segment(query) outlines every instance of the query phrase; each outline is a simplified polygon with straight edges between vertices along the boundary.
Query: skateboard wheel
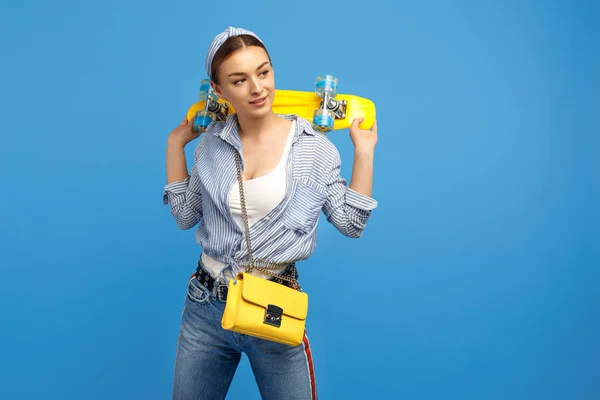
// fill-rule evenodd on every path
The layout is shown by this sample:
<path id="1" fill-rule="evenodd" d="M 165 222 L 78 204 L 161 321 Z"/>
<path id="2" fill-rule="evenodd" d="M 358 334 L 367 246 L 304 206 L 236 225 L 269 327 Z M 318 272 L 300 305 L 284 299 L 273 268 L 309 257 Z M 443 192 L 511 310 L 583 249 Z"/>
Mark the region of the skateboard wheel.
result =
<path id="1" fill-rule="evenodd" d="M 194 130 L 197 132 L 204 132 L 208 126 L 215 118 L 214 113 L 207 111 L 202 110 L 197 112 L 194 121 Z"/>
<path id="2" fill-rule="evenodd" d="M 313 118 L 313 128 L 318 130 L 322 132 L 327 132 L 333 130 L 334 122 L 334 116 L 332 110 L 327 110 L 319 109 L 315 110 Z"/>
<path id="3" fill-rule="evenodd" d="M 329 93 L 330 97 L 335 97 L 337 93 L 337 87 L 338 79 L 333 76 L 329 75 L 318 76 L 316 83 L 316 93 L 319 97 L 323 98 L 325 93 Z"/>
<path id="4" fill-rule="evenodd" d="M 205 79 L 201 81 L 201 83 L 199 91 L 199 97 L 203 100 L 207 100 L 211 99 L 217 102 L 218 98 L 218 97 L 214 91 L 210 84 L 210 80 L 209 79 Z"/>

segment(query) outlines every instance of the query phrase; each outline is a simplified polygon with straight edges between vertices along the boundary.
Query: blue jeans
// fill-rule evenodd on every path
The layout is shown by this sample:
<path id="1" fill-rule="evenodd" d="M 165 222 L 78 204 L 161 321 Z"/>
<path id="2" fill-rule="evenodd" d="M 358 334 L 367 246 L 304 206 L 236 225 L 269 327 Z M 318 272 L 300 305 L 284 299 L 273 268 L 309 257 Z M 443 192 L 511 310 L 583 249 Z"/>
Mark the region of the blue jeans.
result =
<path id="1" fill-rule="evenodd" d="M 312 400 L 317 398 L 311 351 L 306 335 L 302 344 L 294 347 L 225 330 L 221 326 L 221 320 L 226 302 L 219 300 L 192 276 L 189 283 L 183 311 L 176 355 L 173 388 L 173 400 L 217 400 L 225 398 L 243 352 L 247 355 L 260 393 L 263 400 Z"/>

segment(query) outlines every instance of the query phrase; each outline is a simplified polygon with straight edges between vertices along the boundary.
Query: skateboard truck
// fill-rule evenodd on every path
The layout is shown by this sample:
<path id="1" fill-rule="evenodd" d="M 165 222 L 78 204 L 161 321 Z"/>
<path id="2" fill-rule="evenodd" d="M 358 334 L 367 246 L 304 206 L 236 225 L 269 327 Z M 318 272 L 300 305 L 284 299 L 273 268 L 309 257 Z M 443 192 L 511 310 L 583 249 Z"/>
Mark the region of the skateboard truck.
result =
<path id="1" fill-rule="evenodd" d="M 346 108 L 347 104 L 345 100 L 341 100 L 329 99 L 329 101 L 326 108 L 330 110 L 334 113 L 335 117 L 335 119 L 344 119 L 346 115 Z M 324 109 L 322 100 L 320 107 Z"/>
<path id="2" fill-rule="evenodd" d="M 225 121 L 227 117 L 229 109 L 229 105 L 226 103 L 218 103 L 218 97 L 214 90 L 210 84 L 210 80 L 204 79 L 201 83 L 199 93 L 200 98 L 205 101 L 205 105 L 204 110 L 197 111 L 194 120 L 194 129 L 200 132 L 204 132 L 210 123 L 214 121 Z"/>
<path id="3" fill-rule="evenodd" d="M 215 113 L 216 118 L 214 119 L 217 121 L 225 121 L 228 114 L 229 104 L 227 103 L 219 103 L 212 99 L 206 103 L 206 107 L 208 111 Z"/>
<path id="4" fill-rule="evenodd" d="M 346 101 L 342 100 L 339 101 L 335 100 L 337 93 L 337 87 L 338 79 L 330 75 L 325 75 L 317 77 L 315 93 L 323 100 L 320 103 L 320 107 L 314 111 L 313 120 L 313 128 L 325 133 L 334 129 L 334 119 L 341 119 L 345 118 L 346 112 Z"/>

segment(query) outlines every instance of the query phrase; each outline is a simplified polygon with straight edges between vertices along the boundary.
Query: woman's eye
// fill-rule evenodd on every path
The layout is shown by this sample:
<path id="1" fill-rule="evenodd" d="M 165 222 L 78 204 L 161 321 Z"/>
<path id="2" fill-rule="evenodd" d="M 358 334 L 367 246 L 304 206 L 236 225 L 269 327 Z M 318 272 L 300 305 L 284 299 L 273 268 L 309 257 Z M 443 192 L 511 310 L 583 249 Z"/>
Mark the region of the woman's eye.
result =
<path id="1" fill-rule="evenodd" d="M 242 83 L 246 80 L 245 79 L 242 79 L 234 81 L 234 85 L 237 85 Z"/>
<path id="2" fill-rule="evenodd" d="M 265 72 L 264 70 L 261 74 L 260 72 L 260 76 L 266 76 L 267 75 L 269 71 L 267 69 Z"/>

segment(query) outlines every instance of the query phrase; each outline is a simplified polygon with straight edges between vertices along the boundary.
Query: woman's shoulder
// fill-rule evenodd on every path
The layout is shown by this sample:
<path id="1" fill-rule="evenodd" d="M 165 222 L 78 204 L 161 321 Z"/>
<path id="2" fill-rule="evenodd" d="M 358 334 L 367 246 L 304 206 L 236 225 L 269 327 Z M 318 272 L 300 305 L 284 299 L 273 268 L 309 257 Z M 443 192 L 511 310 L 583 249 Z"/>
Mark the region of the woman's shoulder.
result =
<path id="1" fill-rule="evenodd" d="M 226 121 L 212 121 L 207 127 L 204 133 L 203 132 L 203 136 L 213 135 L 218 134 L 223 131 L 226 125 Z"/>
<path id="2" fill-rule="evenodd" d="M 210 147 L 221 144 L 219 138 L 222 132 L 225 128 L 226 124 L 222 121 L 213 121 L 208 125 L 206 129 L 199 137 L 198 147 Z"/>
<path id="3" fill-rule="evenodd" d="M 333 161 L 339 157 L 339 153 L 337 148 L 335 145 L 326 134 L 314 128 L 313 127 L 310 121 L 302 117 L 298 116 L 297 119 L 301 133 L 304 133 L 304 140 L 305 142 L 304 151 L 319 155 L 321 157 Z"/>
<path id="4" fill-rule="evenodd" d="M 194 150 L 194 157 L 197 158 L 199 157 L 202 150 L 204 149 L 213 147 L 218 142 L 214 140 L 218 138 L 219 133 L 223 130 L 224 126 L 224 122 L 214 121 L 209 124 L 204 132 L 200 134 L 199 138 Z"/>

